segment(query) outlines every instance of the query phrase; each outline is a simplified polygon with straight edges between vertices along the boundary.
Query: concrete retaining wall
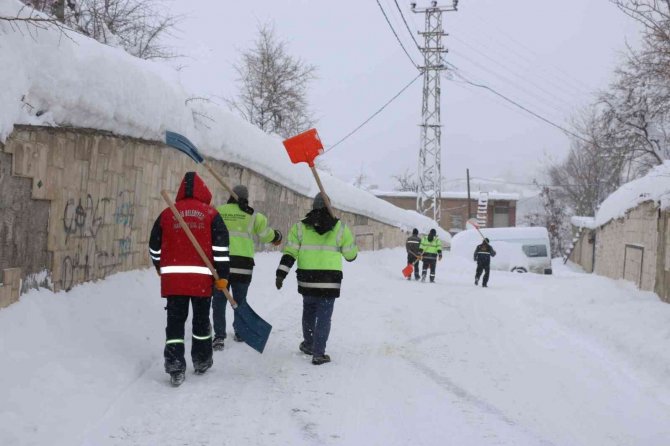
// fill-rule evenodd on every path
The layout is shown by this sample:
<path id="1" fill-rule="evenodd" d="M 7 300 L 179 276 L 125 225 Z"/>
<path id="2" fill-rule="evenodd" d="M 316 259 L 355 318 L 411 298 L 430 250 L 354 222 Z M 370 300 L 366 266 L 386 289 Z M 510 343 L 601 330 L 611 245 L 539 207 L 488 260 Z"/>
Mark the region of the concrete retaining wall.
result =
<path id="1" fill-rule="evenodd" d="M 214 194 L 213 205 L 224 203 L 229 195 L 207 171 L 194 164 L 191 159 L 175 150 L 158 143 L 111 135 L 93 130 L 19 126 L 10 136 L 4 146 L 0 145 L 0 211 L 0 240 L 2 251 L 0 267 L 10 279 L 0 287 L 0 305 L 18 299 L 18 278 L 24 283 L 48 280 L 53 291 L 68 290 L 80 283 L 104 278 L 111 273 L 147 267 L 151 264 L 147 252 L 149 234 L 154 221 L 165 205 L 159 193 L 164 188 L 174 195 L 185 172 L 195 169 L 204 179 Z M 267 215 L 272 226 L 284 233 L 311 208 L 311 197 L 305 197 L 246 168 L 212 159 L 209 164 L 232 185 L 240 183 L 249 187 L 251 205 Z M 344 212 L 337 213 L 352 229 L 362 250 L 368 250 L 402 246 L 407 236 L 402 230 L 361 215 Z"/>

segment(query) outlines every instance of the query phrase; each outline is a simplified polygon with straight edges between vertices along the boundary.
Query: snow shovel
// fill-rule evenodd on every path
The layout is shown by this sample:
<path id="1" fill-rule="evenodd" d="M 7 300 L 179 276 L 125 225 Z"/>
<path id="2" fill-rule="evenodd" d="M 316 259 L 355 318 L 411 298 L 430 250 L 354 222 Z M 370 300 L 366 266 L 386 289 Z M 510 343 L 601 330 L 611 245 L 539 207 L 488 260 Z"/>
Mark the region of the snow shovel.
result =
<path id="1" fill-rule="evenodd" d="M 409 263 L 406 267 L 402 269 L 402 273 L 405 278 L 409 278 L 413 272 L 414 266 L 413 267 L 414 263 Z M 413 254 L 411 255 L 414 255 L 416 259 L 415 263 L 420 260 L 421 260 L 421 257 Z"/>
<path id="2" fill-rule="evenodd" d="M 187 155 L 197 163 L 203 165 L 215 178 L 230 194 L 237 201 L 237 196 L 226 182 L 219 176 L 198 151 L 194 144 L 183 135 L 170 131 L 166 131 L 165 141 L 167 145 L 172 147 Z"/>
<path id="3" fill-rule="evenodd" d="M 245 301 L 243 304 L 238 305 L 226 288 L 222 291 L 235 312 L 234 328 L 237 334 L 242 338 L 245 343 L 260 353 L 262 353 L 269 337 L 272 327 L 257 314 L 253 310 Z M 209 259 L 183 219 L 181 215 L 172 202 L 167 192 L 164 189 L 161 194 L 201 258 L 209 269 L 215 280 L 220 278 Z"/>
<path id="4" fill-rule="evenodd" d="M 330 200 L 324 189 L 314 163 L 315 158 L 319 155 L 323 153 L 323 146 L 318 135 L 317 131 L 313 128 L 283 141 L 283 143 L 293 164 L 297 164 L 301 162 L 306 162 L 309 166 L 313 174 L 327 207 L 328 211 L 333 218 L 336 218 L 331 205 Z"/>
<path id="5" fill-rule="evenodd" d="M 465 223 L 469 224 L 475 228 L 479 233 L 483 241 L 485 238 L 485 237 L 480 230 L 479 227 L 477 220 L 475 218 L 471 218 Z"/>

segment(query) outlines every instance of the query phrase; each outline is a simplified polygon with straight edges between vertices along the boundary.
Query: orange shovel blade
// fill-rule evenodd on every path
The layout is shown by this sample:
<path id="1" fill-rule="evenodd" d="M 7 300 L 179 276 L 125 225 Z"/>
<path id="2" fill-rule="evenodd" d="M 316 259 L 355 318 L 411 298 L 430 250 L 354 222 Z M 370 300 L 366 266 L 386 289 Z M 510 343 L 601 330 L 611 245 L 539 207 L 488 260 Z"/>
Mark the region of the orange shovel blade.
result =
<path id="1" fill-rule="evenodd" d="M 412 264 L 408 264 L 405 268 L 402 269 L 402 273 L 406 279 L 407 278 L 410 277 L 413 271 L 413 266 Z"/>
<path id="2" fill-rule="evenodd" d="M 288 153 L 292 163 L 296 164 L 301 162 L 305 162 L 314 167 L 314 159 L 323 152 L 323 146 L 316 130 L 314 128 L 285 140 L 283 143 Z"/>

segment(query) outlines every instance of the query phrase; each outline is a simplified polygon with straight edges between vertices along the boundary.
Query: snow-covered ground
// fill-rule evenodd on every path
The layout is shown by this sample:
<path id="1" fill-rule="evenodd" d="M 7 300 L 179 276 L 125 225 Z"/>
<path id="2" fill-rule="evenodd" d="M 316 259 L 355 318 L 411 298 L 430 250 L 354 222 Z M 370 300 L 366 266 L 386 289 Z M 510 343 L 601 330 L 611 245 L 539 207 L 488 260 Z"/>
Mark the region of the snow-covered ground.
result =
<path id="1" fill-rule="evenodd" d="M 264 355 L 231 341 L 215 357 L 214 369 L 199 377 L 190 370 L 181 388 L 171 388 L 162 367 L 165 314 L 154 271 L 119 273 L 99 283 L 80 286 L 68 293 L 31 292 L 0 313 L 0 445 L 370 445 L 668 445 L 670 440 L 670 305 L 661 303 L 655 295 L 638 291 L 629 283 L 583 274 L 555 263 L 555 276 L 494 272 L 488 290 L 472 285 L 473 263 L 448 254 L 438 266 L 438 284 L 407 282 L 399 276 L 405 257 L 402 249 L 361 254 L 355 263 L 346 265 L 343 295 L 336 303 L 328 351 L 335 362 L 317 367 L 298 351 L 301 303 L 292 273 L 280 293 L 274 289 L 274 273 L 279 254 L 261 254 L 250 293 L 251 306 L 275 326 Z"/>

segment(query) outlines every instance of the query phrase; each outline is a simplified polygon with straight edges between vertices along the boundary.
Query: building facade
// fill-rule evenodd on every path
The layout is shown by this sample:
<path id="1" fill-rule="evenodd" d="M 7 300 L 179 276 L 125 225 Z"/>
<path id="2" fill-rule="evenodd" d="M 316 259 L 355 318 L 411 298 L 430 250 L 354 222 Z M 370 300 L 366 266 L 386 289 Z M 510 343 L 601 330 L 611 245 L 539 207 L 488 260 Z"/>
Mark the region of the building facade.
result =
<path id="1" fill-rule="evenodd" d="M 442 191 L 440 226 L 453 235 L 465 229 L 465 224 L 469 218 L 477 218 L 480 200 L 480 192 L 471 193 L 470 206 L 468 204 L 467 192 Z M 486 202 L 484 212 L 482 216 L 484 227 L 516 227 L 517 203 L 519 199 L 519 195 L 515 193 L 506 193 L 488 192 L 486 196 Z M 416 210 L 416 194 L 412 192 L 390 191 L 392 192 L 375 192 L 376 196 L 404 209 Z"/>

